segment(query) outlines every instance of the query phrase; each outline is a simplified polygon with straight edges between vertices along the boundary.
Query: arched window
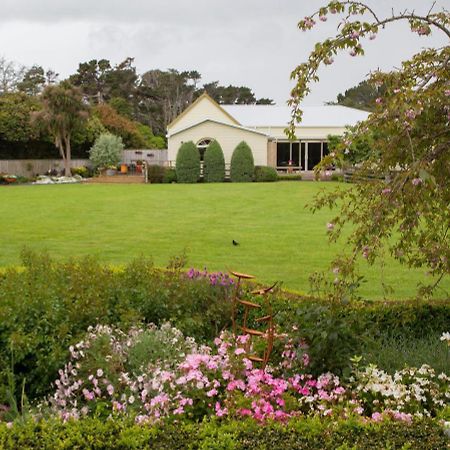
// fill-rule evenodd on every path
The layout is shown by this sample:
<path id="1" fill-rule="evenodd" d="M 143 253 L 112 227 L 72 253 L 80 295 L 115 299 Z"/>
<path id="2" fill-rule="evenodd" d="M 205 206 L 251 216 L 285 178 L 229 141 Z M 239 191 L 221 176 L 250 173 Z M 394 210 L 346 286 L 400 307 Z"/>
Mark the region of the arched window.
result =
<path id="1" fill-rule="evenodd" d="M 204 161 L 204 156 L 207 146 L 214 140 L 210 138 L 203 138 L 197 143 L 197 147 L 199 151 L 200 155 L 200 160 L 203 161 Z"/>

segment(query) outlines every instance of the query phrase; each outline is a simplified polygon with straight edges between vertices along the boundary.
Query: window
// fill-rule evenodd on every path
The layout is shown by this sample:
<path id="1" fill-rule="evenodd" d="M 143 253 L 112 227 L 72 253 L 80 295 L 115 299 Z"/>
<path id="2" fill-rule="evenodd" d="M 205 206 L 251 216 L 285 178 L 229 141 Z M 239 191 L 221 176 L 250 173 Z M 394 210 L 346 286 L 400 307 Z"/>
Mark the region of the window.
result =
<path id="1" fill-rule="evenodd" d="M 203 138 L 197 143 L 197 147 L 199 151 L 200 155 L 200 160 L 203 161 L 204 161 L 204 156 L 206 149 L 208 146 L 213 140 L 214 139 L 207 138 Z"/>
<path id="2" fill-rule="evenodd" d="M 300 142 L 277 142 L 277 167 L 285 167 L 289 166 L 298 167 L 300 166 Z"/>

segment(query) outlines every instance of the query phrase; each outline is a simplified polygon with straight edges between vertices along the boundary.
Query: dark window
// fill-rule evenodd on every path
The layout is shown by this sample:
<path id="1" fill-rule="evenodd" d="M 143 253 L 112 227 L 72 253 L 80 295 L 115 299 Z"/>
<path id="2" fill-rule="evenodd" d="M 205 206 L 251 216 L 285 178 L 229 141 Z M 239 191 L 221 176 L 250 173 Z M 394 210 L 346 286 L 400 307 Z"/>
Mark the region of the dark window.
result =
<path id="1" fill-rule="evenodd" d="M 292 164 L 293 166 L 298 167 L 300 166 L 300 145 L 298 142 L 294 142 L 293 144 L 292 142 L 292 158 L 291 156 Z"/>
<path id="2" fill-rule="evenodd" d="M 321 143 L 319 142 L 309 142 L 308 145 L 308 166 L 307 170 L 313 170 L 316 165 L 320 162 L 321 158 Z"/>
<path id="3" fill-rule="evenodd" d="M 279 142 L 278 144 L 277 142 L 277 166 L 279 167 L 288 166 L 288 165 L 290 158 L 290 143 Z"/>
<path id="4" fill-rule="evenodd" d="M 306 144 L 302 142 L 301 145 L 301 152 L 300 165 L 302 170 L 306 170 L 305 161 L 306 148 Z"/>

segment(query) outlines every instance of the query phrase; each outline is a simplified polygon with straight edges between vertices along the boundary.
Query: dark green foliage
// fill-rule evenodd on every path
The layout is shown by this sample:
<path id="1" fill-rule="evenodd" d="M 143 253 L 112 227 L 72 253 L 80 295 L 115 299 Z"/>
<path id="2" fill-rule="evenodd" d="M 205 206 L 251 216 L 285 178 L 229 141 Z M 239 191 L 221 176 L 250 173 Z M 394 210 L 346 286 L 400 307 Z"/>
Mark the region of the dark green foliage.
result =
<path id="1" fill-rule="evenodd" d="M 157 165 L 149 165 L 147 168 L 148 177 L 148 181 L 151 183 L 163 183 L 165 172 L 164 167 Z"/>
<path id="2" fill-rule="evenodd" d="M 222 149 L 219 143 L 214 140 L 208 146 L 205 153 L 204 158 L 204 181 L 209 182 L 223 182 L 225 177 L 225 161 Z"/>
<path id="3" fill-rule="evenodd" d="M 173 183 L 177 181 L 177 176 L 176 171 L 175 169 L 166 167 L 164 171 L 163 183 Z"/>
<path id="4" fill-rule="evenodd" d="M 230 172 L 230 177 L 232 182 L 246 182 L 253 181 L 254 173 L 255 170 L 254 165 L 254 161 L 251 149 L 246 142 L 242 141 L 235 149 L 232 155 L 231 161 Z"/>
<path id="5" fill-rule="evenodd" d="M 282 174 L 278 175 L 278 180 L 281 181 L 301 181 L 302 179 L 302 175 L 300 174 Z"/>
<path id="6" fill-rule="evenodd" d="M 237 421 L 223 421 L 211 420 L 196 424 L 185 421 L 174 423 L 163 423 L 152 426 L 138 426 L 131 421 L 116 418 L 111 420 L 85 419 L 63 423 L 58 419 L 44 420 L 39 422 L 29 421 L 15 425 L 10 429 L 0 422 L 0 447 L 5 450 L 30 450 L 35 448 L 58 450 L 75 448 L 97 450 L 147 449 L 238 450 L 324 450 L 410 449 L 433 450 L 447 448 L 448 440 L 438 422 L 428 419 L 415 421 L 411 424 L 396 422 L 370 423 L 364 424 L 355 420 L 332 422 L 330 420 L 314 418 L 308 419 L 302 418 L 290 421 L 286 424 L 269 423 L 263 426 L 251 420 Z"/>
<path id="7" fill-rule="evenodd" d="M 164 271 L 154 268 L 150 260 L 138 259 L 126 266 L 123 271 L 115 271 L 89 257 L 58 264 L 45 255 L 38 255 L 27 252 L 23 256 L 24 271 L 10 270 L 0 276 L 0 404 L 5 403 L 7 395 L 7 376 L 12 365 L 16 380 L 15 384 L 19 390 L 25 378 L 26 395 L 33 400 L 49 392 L 52 382 L 56 379 L 57 371 L 67 361 L 68 347 L 81 339 L 89 326 L 99 323 L 116 325 L 125 330 L 139 322 L 158 323 L 169 320 L 187 335 L 193 336 L 202 341 L 209 340 L 216 336 L 229 320 L 228 290 L 221 286 L 212 286 L 206 279 L 190 280 L 177 270 Z"/>
<path id="8" fill-rule="evenodd" d="M 182 144 L 178 151 L 176 159 L 176 167 L 177 181 L 180 183 L 196 183 L 200 176 L 200 157 L 198 149 L 192 141 L 190 141 Z"/>
<path id="9" fill-rule="evenodd" d="M 269 182 L 278 181 L 278 175 L 276 169 L 272 167 L 262 166 L 255 166 L 255 181 L 258 182 Z"/>

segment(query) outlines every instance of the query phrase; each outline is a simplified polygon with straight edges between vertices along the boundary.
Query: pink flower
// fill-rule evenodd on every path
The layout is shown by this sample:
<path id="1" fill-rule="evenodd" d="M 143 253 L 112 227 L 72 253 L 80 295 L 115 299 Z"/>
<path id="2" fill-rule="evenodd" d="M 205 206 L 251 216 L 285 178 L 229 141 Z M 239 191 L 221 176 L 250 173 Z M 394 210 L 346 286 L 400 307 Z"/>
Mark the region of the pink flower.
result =
<path id="1" fill-rule="evenodd" d="M 334 224 L 330 222 L 331 223 L 327 223 L 327 229 L 328 231 L 332 231 L 333 230 L 335 226 Z"/>
<path id="2" fill-rule="evenodd" d="M 240 355 L 245 353 L 245 350 L 242 348 L 237 348 L 237 350 L 236 348 L 234 352 L 235 354 L 236 355 Z"/>
<path id="3" fill-rule="evenodd" d="M 110 396 L 112 396 L 114 392 L 114 388 L 110 383 L 107 387 L 107 391 Z"/>
<path id="4" fill-rule="evenodd" d="M 98 369 L 97 372 L 97 377 L 99 378 L 103 376 L 103 371 L 102 369 Z"/>
<path id="5" fill-rule="evenodd" d="M 226 408 L 222 408 L 220 404 L 220 402 L 216 402 L 215 407 L 216 416 L 219 417 L 221 417 L 228 414 L 228 409 Z"/>
<path id="6" fill-rule="evenodd" d="M 373 34 L 370 34 L 369 38 L 370 40 L 374 40 L 377 36 L 376 33 L 371 33 Z"/>
<path id="7" fill-rule="evenodd" d="M 450 96 L 450 89 L 446 89 L 444 92 L 445 96 Z"/>
<path id="8" fill-rule="evenodd" d="M 381 104 L 382 103 L 382 99 L 383 98 L 379 97 L 378 98 L 377 97 L 375 101 L 376 103 L 377 104 Z"/>
<path id="9" fill-rule="evenodd" d="M 217 389 L 212 389 L 208 391 L 207 391 L 206 395 L 209 397 L 212 397 L 218 394 L 218 393 Z"/>
<path id="10" fill-rule="evenodd" d="M 386 188 L 382 190 L 382 193 L 383 195 L 387 195 L 391 193 L 393 191 L 389 188 Z"/>
<path id="11" fill-rule="evenodd" d="M 421 184 L 422 183 L 422 179 L 420 178 L 415 178 L 412 180 L 412 184 L 415 186 L 417 186 Z"/>
<path id="12" fill-rule="evenodd" d="M 383 417 L 381 416 L 383 415 L 378 412 L 374 412 L 371 417 L 374 422 L 378 422 L 382 421 Z"/>
<path id="13" fill-rule="evenodd" d="M 319 17 L 320 21 L 325 22 L 327 21 L 327 17 L 324 15 L 320 15 Z"/>

